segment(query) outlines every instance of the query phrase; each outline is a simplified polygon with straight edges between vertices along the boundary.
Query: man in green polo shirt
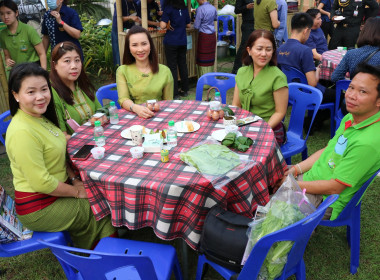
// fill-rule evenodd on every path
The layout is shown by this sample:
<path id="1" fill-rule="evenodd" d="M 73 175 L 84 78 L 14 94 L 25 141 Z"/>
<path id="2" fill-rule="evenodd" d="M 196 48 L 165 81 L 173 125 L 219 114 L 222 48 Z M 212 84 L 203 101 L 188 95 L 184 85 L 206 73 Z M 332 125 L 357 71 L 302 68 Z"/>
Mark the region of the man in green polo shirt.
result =
<path id="1" fill-rule="evenodd" d="M 357 72 L 345 94 L 347 111 L 349 112 L 343 119 L 334 137 L 329 142 L 325 148 L 318 151 L 305 160 L 298 164 L 291 167 L 287 172 L 297 176 L 303 174 L 298 183 L 302 189 L 306 189 L 306 192 L 312 203 L 317 207 L 329 194 L 339 194 L 339 199 L 326 212 L 325 218 L 333 220 L 336 218 L 353 196 L 360 188 L 380 167 L 380 150 L 378 146 L 380 139 L 380 68 L 366 64 L 360 64 L 357 69 Z"/>

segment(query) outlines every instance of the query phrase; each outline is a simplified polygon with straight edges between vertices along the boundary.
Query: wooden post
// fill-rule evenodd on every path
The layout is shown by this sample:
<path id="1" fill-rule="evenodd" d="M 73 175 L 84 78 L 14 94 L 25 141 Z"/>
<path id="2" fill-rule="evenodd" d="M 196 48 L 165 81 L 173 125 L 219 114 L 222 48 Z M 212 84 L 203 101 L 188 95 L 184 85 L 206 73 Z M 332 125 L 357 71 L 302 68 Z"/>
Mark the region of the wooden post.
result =
<path id="1" fill-rule="evenodd" d="M 117 22 L 117 26 L 118 42 L 119 48 L 120 62 L 124 61 L 122 56 L 124 52 L 121 45 L 121 40 L 124 39 L 124 36 L 122 36 L 118 33 L 123 32 L 122 7 L 121 0 L 116 0 L 116 4 Z M 124 42 L 122 45 L 124 46 Z"/>
<path id="2" fill-rule="evenodd" d="M 147 0 L 141 0 L 141 7 L 142 23 L 142 27 L 143 27 L 148 30 L 148 26 L 147 9 Z"/>
<path id="3" fill-rule="evenodd" d="M 215 59 L 214 68 L 214 72 L 217 72 L 217 62 L 218 64 L 217 55 L 217 46 L 215 46 L 216 50 L 215 51 Z M 218 30 L 219 32 L 218 28 L 219 24 L 218 26 L 218 19 L 214 24 L 215 29 L 217 38 L 216 39 L 217 43 L 218 41 Z M 215 7 L 217 11 L 218 9 L 218 0 L 214 0 L 214 7 Z"/>

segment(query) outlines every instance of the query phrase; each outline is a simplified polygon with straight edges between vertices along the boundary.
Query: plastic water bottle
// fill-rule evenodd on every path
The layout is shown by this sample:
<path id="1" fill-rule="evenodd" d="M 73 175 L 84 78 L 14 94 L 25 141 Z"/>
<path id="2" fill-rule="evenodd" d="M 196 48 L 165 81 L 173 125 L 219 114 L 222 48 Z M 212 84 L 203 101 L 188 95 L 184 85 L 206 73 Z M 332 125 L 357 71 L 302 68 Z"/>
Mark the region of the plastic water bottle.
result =
<path id="1" fill-rule="evenodd" d="M 347 52 L 347 47 L 343 47 L 342 56 L 344 56 Z"/>
<path id="2" fill-rule="evenodd" d="M 219 101 L 221 105 L 222 103 L 222 99 L 220 95 L 220 92 L 215 92 L 215 96 L 214 99 L 215 101 Z"/>
<path id="3" fill-rule="evenodd" d="M 118 109 L 115 105 L 115 103 L 116 102 L 112 101 L 110 103 L 109 111 L 110 119 L 110 123 L 113 124 L 117 124 L 119 121 L 118 113 Z"/>
<path id="4" fill-rule="evenodd" d="M 167 139 L 167 146 L 169 147 L 173 147 L 177 146 L 177 132 L 174 126 L 174 121 L 169 121 L 168 124 Z"/>
<path id="5" fill-rule="evenodd" d="M 95 144 L 99 147 L 104 146 L 105 144 L 105 140 L 104 131 L 100 121 L 95 121 L 94 134 Z"/>

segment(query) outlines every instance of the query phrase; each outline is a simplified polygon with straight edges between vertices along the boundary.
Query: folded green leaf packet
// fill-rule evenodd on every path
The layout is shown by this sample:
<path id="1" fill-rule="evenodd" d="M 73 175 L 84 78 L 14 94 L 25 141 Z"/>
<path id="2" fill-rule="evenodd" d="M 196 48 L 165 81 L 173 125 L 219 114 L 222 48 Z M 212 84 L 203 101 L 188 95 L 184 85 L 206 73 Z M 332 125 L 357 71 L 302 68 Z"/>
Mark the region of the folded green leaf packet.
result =
<path id="1" fill-rule="evenodd" d="M 253 143 L 253 141 L 251 138 L 242 136 L 236 137 L 236 134 L 234 133 L 228 133 L 225 137 L 222 142 L 222 146 L 223 145 L 234 148 L 242 152 L 246 152 Z"/>
<path id="2" fill-rule="evenodd" d="M 180 159 L 184 162 L 193 166 L 202 174 L 207 174 L 217 176 L 223 175 L 242 163 L 238 155 L 231 151 L 230 149 L 223 145 L 217 144 L 204 144 L 199 146 L 198 146 L 191 149 L 186 152 L 180 154 Z"/>

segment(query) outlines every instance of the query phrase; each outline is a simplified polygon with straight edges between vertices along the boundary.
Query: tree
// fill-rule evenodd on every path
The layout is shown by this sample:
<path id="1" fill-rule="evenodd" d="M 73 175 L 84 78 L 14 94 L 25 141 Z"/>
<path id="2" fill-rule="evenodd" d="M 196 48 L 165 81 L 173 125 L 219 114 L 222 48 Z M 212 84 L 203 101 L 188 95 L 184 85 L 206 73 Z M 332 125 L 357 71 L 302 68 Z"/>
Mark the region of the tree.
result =
<path id="1" fill-rule="evenodd" d="M 79 15 L 86 15 L 87 17 L 91 16 L 97 20 L 95 21 L 98 21 L 103 18 L 111 18 L 111 13 L 109 9 L 105 7 L 102 3 L 109 3 L 109 0 L 80 0 L 82 1 L 69 0 L 68 3 L 69 6 L 77 11 Z"/>

